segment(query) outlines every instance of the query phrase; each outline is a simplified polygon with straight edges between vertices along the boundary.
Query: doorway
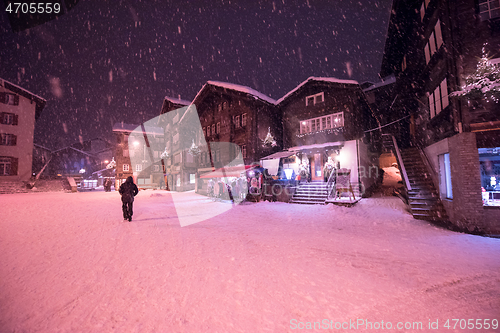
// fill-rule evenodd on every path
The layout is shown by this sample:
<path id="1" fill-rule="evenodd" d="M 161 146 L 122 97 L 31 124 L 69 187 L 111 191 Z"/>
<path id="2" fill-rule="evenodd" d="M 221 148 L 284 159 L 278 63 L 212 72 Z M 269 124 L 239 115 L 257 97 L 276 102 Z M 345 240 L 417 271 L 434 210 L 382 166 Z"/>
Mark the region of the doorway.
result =
<path id="1" fill-rule="evenodd" d="M 311 166 L 311 180 L 316 181 L 323 181 L 322 158 L 322 154 L 320 153 L 315 153 L 311 158 L 310 164 Z"/>

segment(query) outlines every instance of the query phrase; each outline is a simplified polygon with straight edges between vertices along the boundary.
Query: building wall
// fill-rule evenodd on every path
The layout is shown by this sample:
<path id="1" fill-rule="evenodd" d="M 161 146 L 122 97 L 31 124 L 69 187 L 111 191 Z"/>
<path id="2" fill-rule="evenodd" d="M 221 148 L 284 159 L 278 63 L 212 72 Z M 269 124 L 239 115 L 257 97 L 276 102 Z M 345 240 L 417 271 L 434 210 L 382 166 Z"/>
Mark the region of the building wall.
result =
<path id="1" fill-rule="evenodd" d="M 283 140 L 284 148 L 320 143 L 350 140 L 360 135 L 360 130 L 357 125 L 361 124 L 362 118 L 362 112 L 359 108 L 355 91 L 359 88 L 354 85 L 336 85 L 313 81 L 304 85 L 295 95 L 288 97 L 286 101 L 281 103 L 283 118 Z M 323 116 L 344 111 L 344 127 L 338 130 L 325 132 L 304 136 L 300 135 L 300 121 Z M 317 94 L 324 91 L 324 102 L 313 105 L 306 106 L 306 97 Z"/>
<path id="2" fill-rule="evenodd" d="M 449 147 L 451 170 L 451 176 L 453 191 L 453 217 L 451 222 L 462 229 L 470 231 L 488 229 L 487 221 L 484 220 L 484 211 L 482 201 L 479 162 L 479 156 L 474 133 L 461 133 L 449 138 Z"/>
<path id="3" fill-rule="evenodd" d="M 0 180 L 16 180 L 27 181 L 31 177 L 32 169 L 33 142 L 35 118 L 35 110 L 36 104 L 27 98 L 16 94 L 19 98 L 19 105 L 9 105 L 0 103 L 0 112 L 5 112 L 12 113 L 18 116 L 18 125 L 12 125 L 0 124 L 0 133 L 14 134 L 17 137 L 15 146 L 8 146 L 0 145 L 0 156 L 11 157 L 17 159 L 17 171 L 15 175 L 7 176 L 1 176 Z M 13 92 L 0 85 L 0 92 L 13 93 Z"/>
<path id="4" fill-rule="evenodd" d="M 360 190 L 362 195 L 368 195 L 371 191 L 376 183 L 378 179 L 380 174 L 378 156 L 375 154 L 370 152 L 369 145 L 362 142 L 362 140 L 358 140 L 358 149 L 359 171 L 359 179 L 362 186 Z"/>

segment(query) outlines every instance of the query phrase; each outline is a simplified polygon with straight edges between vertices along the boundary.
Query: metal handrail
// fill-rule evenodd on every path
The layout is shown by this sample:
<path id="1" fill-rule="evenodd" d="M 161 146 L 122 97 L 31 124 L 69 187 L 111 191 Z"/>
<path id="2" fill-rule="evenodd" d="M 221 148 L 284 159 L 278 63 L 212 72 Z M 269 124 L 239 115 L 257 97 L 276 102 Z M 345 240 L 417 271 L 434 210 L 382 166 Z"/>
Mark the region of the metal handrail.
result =
<path id="1" fill-rule="evenodd" d="M 400 167 L 402 175 L 404 178 L 407 189 L 409 191 L 412 189 L 407 175 L 403 160 L 402 159 L 400 151 L 397 144 L 396 138 L 392 135 L 391 135 L 395 151 L 397 156 L 398 162 L 398 164 Z"/>
<path id="2" fill-rule="evenodd" d="M 330 199 L 331 197 L 331 193 L 333 190 L 333 179 L 336 174 L 337 170 L 335 167 L 334 169 L 330 175 L 327 182 L 327 191 L 328 195 L 327 198 Z"/>

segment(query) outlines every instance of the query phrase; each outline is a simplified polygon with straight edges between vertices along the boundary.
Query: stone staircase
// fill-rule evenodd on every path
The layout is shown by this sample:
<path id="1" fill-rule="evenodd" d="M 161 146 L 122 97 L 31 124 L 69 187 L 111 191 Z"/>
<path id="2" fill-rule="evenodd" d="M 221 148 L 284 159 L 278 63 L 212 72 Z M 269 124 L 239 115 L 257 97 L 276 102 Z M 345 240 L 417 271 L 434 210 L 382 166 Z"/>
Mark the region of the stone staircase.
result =
<path id="1" fill-rule="evenodd" d="M 323 182 L 311 182 L 309 183 L 304 183 L 299 186 L 295 192 L 289 203 L 305 204 L 324 204 L 328 196 L 327 187 L 327 183 Z"/>
<path id="2" fill-rule="evenodd" d="M 445 222 L 449 220 L 445 210 L 426 165 L 422 159 L 419 149 L 415 148 L 409 148 L 401 151 L 401 155 L 411 188 L 411 190 L 407 189 L 408 203 L 412 214 L 414 218 L 419 219 L 440 222 Z"/>
<path id="3" fill-rule="evenodd" d="M 0 181 L 0 194 L 7 194 L 22 193 L 26 193 L 30 191 L 27 189 L 25 184 L 21 181 Z"/>

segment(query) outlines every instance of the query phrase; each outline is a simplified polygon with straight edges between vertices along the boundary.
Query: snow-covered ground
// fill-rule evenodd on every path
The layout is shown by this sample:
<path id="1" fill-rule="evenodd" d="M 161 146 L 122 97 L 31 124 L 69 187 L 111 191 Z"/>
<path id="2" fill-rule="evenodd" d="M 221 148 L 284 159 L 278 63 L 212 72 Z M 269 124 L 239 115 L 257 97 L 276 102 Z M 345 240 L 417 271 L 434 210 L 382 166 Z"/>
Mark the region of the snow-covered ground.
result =
<path id="1" fill-rule="evenodd" d="M 1 195 L 0 245 L 0 332 L 278 332 L 315 331 L 301 328 L 321 324 L 319 331 L 346 332 L 372 332 L 365 320 L 373 325 L 390 322 L 394 332 L 428 331 L 429 320 L 438 321 L 439 329 L 432 332 L 457 332 L 463 330 L 443 328 L 447 319 L 500 319 L 500 240 L 451 232 L 412 218 L 399 198 L 382 196 L 364 199 L 351 208 L 330 205 L 314 206 L 264 202 L 240 204 L 226 210 L 229 204 L 210 201 L 191 192 L 173 194 L 149 190 L 140 192 L 136 199 L 132 223 L 122 221 L 119 193 L 98 191 L 82 193 L 34 193 Z M 181 228 L 171 196 L 176 195 L 179 203 L 224 211 L 221 215 Z M 395 329 L 398 322 L 422 322 L 423 330 Z M 349 320 L 361 325 L 346 327 Z"/>

